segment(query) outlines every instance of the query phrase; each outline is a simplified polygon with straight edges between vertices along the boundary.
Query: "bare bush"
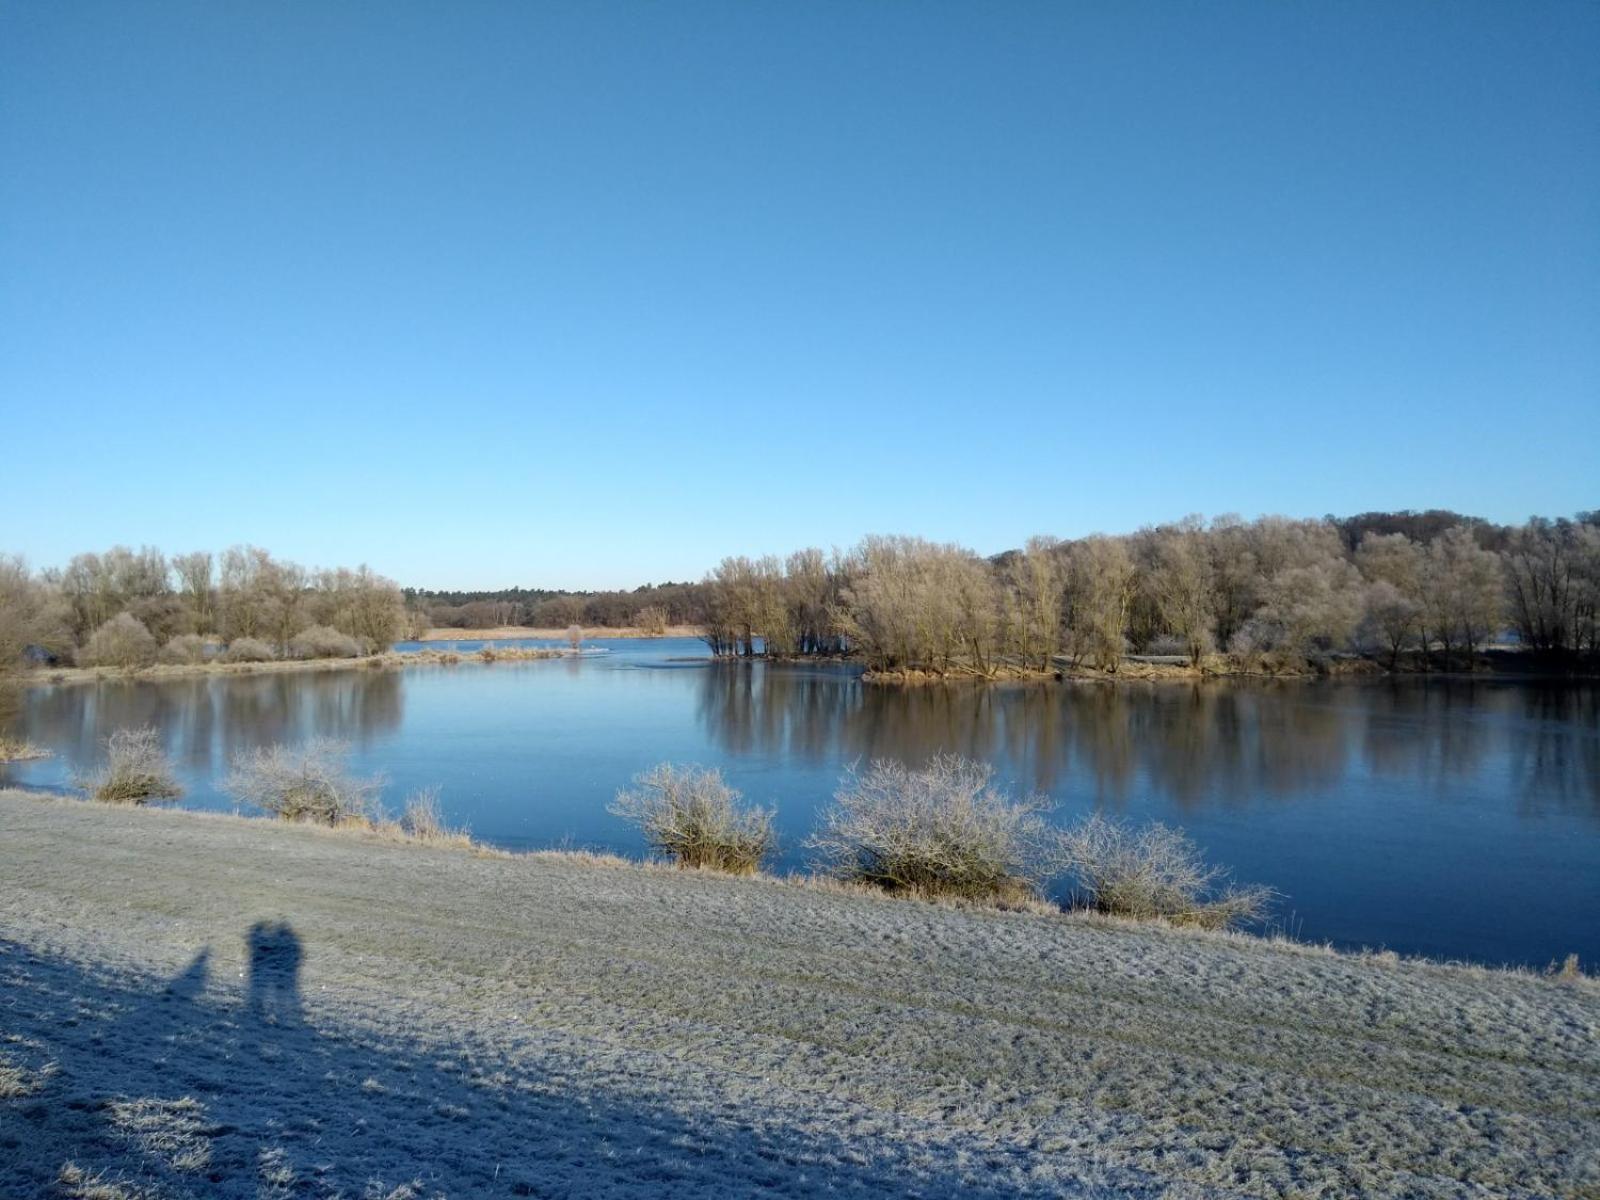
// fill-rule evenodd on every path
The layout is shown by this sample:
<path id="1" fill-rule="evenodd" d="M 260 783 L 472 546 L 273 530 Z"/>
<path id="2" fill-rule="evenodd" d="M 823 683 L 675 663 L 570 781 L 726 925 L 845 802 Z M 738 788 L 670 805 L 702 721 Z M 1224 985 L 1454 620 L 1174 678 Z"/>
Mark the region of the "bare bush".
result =
<path id="1" fill-rule="evenodd" d="M 753 873 L 775 844 L 772 822 L 775 811 L 743 805 L 741 793 L 727 784 L 718 770 L 661 764 L 635 777 L 633 788 L 620 791 L 607 811 L 639 825 L 650 845 L 684 867 L 704 867 L 739 874 Z"/>
<path id="2" fill-rule="evenodd" d="M 1094 813 L 1063 836 L 1067 862 L 1081 887 L 1080 906 L 1104 913 L 1142 919 L 1158 919 L 1216 929 L 1261 919 L 1275 895 L 1269 888 L 1234 886 L 1226 869 L 1206 864 L 1198 848 L 1182 831 L 1154 822 L 1136 829 Z"/>
<path id="3" fill-rule="evenodd" d="M 992 767 L 957 756 L 940 754 L 919 770 L 895 761 L 875 761 L 864 774 L 849 773 L 809 843 L 825 869 L 839 878 L 921 895 L 994 900 L 1032 898 L 1061 867 L 1060 834 L 1042 815 L 1050 806 L 1042 796 L 1014 799 L 994 783 Z"/>
<path id="4" fill-rule="evenodd" d="M 668 627 L 668 620 L 666 611 L 658 605 L 648 605 L 638 610 L 634 618 L 634 624 L 644 634 L 654 637 L 664 636 Z"/>
<path id="5" fill-rule="evenodd" d="M 326 625 L 314 625 L 296 634 L 289 642 L 289 654 L 296 659 L 327 659 L 360 657 L 363 648 L 355 638 Z"/>
<path id="6" fill-rule="evenodd" d="M 89 637 L 79 655 L 80 664 L 87 666 L 134 668 L 149 665 L 156 660 L 158 648 L 156 640 L 142 622 L 124 611 L 101 624 Z"/>
<path id="7" fill-rule="evenodd" d="M 220 657 L 226 663 L 257 663 L 274 661 L 277 657 L 275 650 L 265 641 L 252 637 L 239 637 L 230 642 Z"/>
<path id="8" fill-rule="evenodd" d="M 359 778 L 349 774 L 344 761 L 348 751 L 344 743 L 327 739 L 314 739 L 296 747 L 278 744 L 245 752 L 235 758 L 232 772 L 223 783 L 224 790 L 240 802 L 288 820 L 334 825 L 367 821 L 375 817 L 382 784 L 381 777 Z"/>
<path id="9" fill-rule="evenodd" d="M 583 635 L 583 631 L 581 627 L 575 624 L 568 627 L 566 631 L 566 636 L 570 649 L 575 652 L 581 648 Z"/>
<path id="10" fill-rule="evenodd" d="M 171 638 L 161 650 L 159 656 L 159 661 L 166 664 L 179 665 L 192 665 L 207 662 L 207 644 L 204 638 L 195 634 L 181 634 Z"/>
<path id="11" fill-rule="evenodd" d="M 96 800 L 109 803 L 144 804 L 151 800 L 175 798 L 183 793 L 156 729 L 148 727 L 117 729 L 105 741 L 105 762 L 91 774 L 76 777 L 74 782 Z"/>

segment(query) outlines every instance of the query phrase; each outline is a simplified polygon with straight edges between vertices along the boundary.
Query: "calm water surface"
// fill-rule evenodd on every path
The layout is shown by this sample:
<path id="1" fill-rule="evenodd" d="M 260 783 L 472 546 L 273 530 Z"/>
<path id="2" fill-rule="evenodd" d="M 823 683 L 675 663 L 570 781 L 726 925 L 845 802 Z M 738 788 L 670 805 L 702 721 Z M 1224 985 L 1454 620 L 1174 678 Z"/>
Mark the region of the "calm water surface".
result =
<path id="1" fill-rule="evenodd" d="M 484 839 L 514 848 L 564 844 L 642 852 L 641 842 L 604 807 L 633 774 L 661 760 L 715 764 L 752 799 L 778 805 L 784 867 L 803 865 L 805 834 L 847 764 L 883 756 L 917 762 L 943 749 L 990 761 L 1014 787 L 1049 793 L 1063 821 L 1092 810 L 1183 825 L 1213 859 L 1284 893 L 1279 922 L 1297 937 L 1422 954 L 1542 966 L 1570 952 L 1600 962 L 1600 687 L 1441 680 L 1259 684 L 1030 685 L 899 690 L 862 686 L 848 670 L 709 663 L 698 641 L 596 642 L 605 652 L 581 660 L 242 676 L 29 689 L 9 721 L 14 731 L 56 751 L 52 759 L 0 769 L 0 781 L 59 787 L 96 757 L 98 742 L 119 726 L 149 723 L 161 728 L 196 807 L 231 808 L 217 786 L 233 753 L 250 746 L 327 735 L 349 740 L 357 769 L 386 775 L 391 805 L 412 789 L 437 785 L 447 814 Z"/>

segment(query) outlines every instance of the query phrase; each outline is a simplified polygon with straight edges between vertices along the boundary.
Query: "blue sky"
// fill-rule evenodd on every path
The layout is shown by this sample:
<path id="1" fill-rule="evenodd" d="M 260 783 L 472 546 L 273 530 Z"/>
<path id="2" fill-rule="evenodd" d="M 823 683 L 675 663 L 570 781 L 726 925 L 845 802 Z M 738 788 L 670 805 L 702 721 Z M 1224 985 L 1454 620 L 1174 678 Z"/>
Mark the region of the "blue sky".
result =
<path id="1" fill-rule="evenodd" d="M 1104 4 L 772 3 L 0 3 L 0 546 L 44 566 L 119 542 L 182 550 L 250 541 L 311 565 L 362 562 L 419 586 L 615 586 L 699 575 L 721 555 L 851 543 L 865 532 L 911 532 L 998 552 L 1034 532 L 1118 531 L 1192 512 L 1315 514 L 1443 505 L 1503 520 L 1600 506 L 1600 5 L 1588 3 Z"/>

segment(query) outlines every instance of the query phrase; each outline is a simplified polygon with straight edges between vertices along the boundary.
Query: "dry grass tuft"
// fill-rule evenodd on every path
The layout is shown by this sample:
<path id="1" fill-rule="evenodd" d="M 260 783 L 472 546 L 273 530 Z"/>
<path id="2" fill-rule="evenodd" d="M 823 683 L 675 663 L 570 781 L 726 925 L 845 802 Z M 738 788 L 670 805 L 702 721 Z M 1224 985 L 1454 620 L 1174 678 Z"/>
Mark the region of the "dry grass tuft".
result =
<path id="1" fill-rule="evenodd" d="M 65 1200 L 153 1200 L 152 1194 L 137 1186 L 120 1179 L 109 1179 L 104 1172 L 89 1172 L 68 1161 L 61 1169 L 56 1181 L 60 1196 Z"/>
<path id="2" fill-rule="evenodd" d="M 0 763 L 28 761 L 49 757 L 51 752 L 24 739 L 7 736 L 0 736 Z"/>
<path id="3" fill-rule="evenodd" d="M 682 867 L 707 868 L 735 874 L 752 874 L 775 845 L 772 810 L 742 805 L 740 792 L 726 784 L 718 770 L 661 764 L 635 777 L 633 788 L 620 791 L 608 810 L 640 826 L 649 844 Z"/>
<path id="4" fill-rule="evenodd" d="M 74 778 L 75 784 L 88 792 L 92 799 L 105 803 L 144 804 L 152 800 L 176 798 L 183 793 L 156 729 L 148 727 L 118 729 L 106 739 L 106 761 L 96 772 Z"/>
<path id="5" fill-rule="evenodd" d="M 993 767 L 951 755 L 938 755 L 925 768 L 913 769 L 895 761 L 874 761 L 865 773 L 847 775 L 818 831 L 808 840 L 825 871 L 843 880 L 930 898 L 949 897 L 973 901 L 1025 904 L 1036 899 L 1042 885 L 1060 869 L 1059 834 L 1043 817 L 1049 806 L 1041 796 L 1014 799 L 993 784 Z"/>
<path id="6" fill-rule="evenodd" d="M 1233 886 L 1225 869 L 1207 865 L 1193 842 L 1182 831 L 1154 822 L 1136 830 L 1095 813 L 1063 836 L 1067 860 L 1082 889 L 1081 905 L 1106 914 L 1219 929 L 1262 919 L 1275 894 L 1270 888 Z"/>
<path id="7" fill-rule="evenodd" d="M 467 830 L 453 828 L 445 824 L 440 807 L 438 789 L 428 788 L 413 794 L 406 802 L 399 821 L 400 830 L 407 839 L 431 845 L 472 848 L 476 845 Z"/>

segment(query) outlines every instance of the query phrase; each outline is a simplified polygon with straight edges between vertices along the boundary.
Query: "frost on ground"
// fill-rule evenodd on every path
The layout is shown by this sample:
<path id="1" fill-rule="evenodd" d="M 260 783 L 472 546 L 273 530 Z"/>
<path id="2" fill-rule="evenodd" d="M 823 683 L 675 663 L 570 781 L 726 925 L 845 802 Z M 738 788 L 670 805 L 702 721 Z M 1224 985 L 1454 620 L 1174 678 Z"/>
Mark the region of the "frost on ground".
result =
<path id="1" fill-rule="evenodd" d="M 1600 992 L 1593 983 L 1339 956 L 1228 938 L 1023 914 L 969 911 L 787 885 L 596 865 L 559 857 L 491 858 L 230 818 L 122 810 L 0 793 L 0 1195 L 8 1197 L 284 1197 L 877 1195 L 1388 1196 L 1600 1195 Z"/>

